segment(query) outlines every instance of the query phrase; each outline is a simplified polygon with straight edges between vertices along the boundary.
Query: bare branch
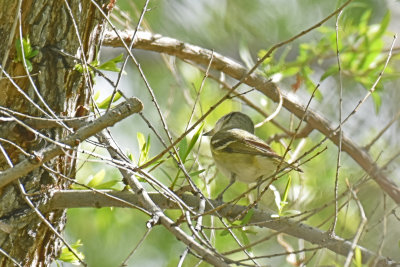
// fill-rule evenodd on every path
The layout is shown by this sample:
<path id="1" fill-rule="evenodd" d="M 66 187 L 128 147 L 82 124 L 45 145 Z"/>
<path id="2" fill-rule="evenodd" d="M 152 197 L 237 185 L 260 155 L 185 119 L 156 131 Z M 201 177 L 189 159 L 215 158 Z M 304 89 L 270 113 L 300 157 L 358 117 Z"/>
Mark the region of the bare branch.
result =
<path id="1" fill-rule="evenodd" d="M 119 121 L 135 113 L 140 112 L 143 108 L 142 102 L 136 98 L 130 98 L 129 100 L 119 105 L 114 109 L 102 116 L 76 131 L 77 132 L 59 141 L 62 143 L 72 147 L 77 145 L 81 142 L 89 137 L 94 135 L 105 128 L 113 125 Z M 59 155 L 63 154 L 64 150 L 60 147 L 54 144 L 52 144 L 37 152 L 36 152 L 34 157 L 26 159 L 23 161 L 17 164 L 12 168 L 6 170 L 0 173 L 0 188 L 1 188 L 13 181 L 27 174 L 33 170 L 39 167 L 44 163 Z"/>
<path id="2" fill-rule="evenodd" d="M 255 209 L 252 217 L 249 222 L 249 225 L 254 225 L 271 229 L 288 234 L 295 237 L 303 239 L 313 244 L 317 244 L 346 257 L 352 249 L 353 243 L 338 237 L 332 237 L 326 232 L 314 227 L 298 222 L 293 219 L 283 217 L 277 218 L 271 217 L 277 213 L 264 209 L 262 210 Z M 88 190 L 63 190 L 54 192 L 48 206 L 49 209 L 57 209 L 91 207 L 95 208 L 104 207 L 129 207 L 122 202 L 109 198 L 102 194 Z M 148 193 L 151 200 L 161 209 L 179 209 L 179 206 L 165 198 L 164 195 L 156 193 Z M 117 192 L 108 190 L 107 193 L 116 197 L 122 199 L 135 205 L 142 206 L 139 195 L 126 191 Z M 230 204 L 218 211 L 219 214 L 231 219 L 236 217 L 248 207 Z M 187 205 L 197 209 L 201 198 L 186 194 L 181 197 Z M 366 249 L 360 246 L 357 246 L 362 253 L 363 263 L 378 256 L 373 252 Z M 378 266 L 389 266 L 396 263 L 388 258 L 380 256 L 378 262 Z M 206 205 L 204 212 L 206 213 L 214 209 L 213 206 L 217 206 L 221 203 L 215 200 L 210 200 L 211 206 L 206 200 Z"/>
<path id="3" fill-rule="evenodd" d="M 153 34 L 146 32 L 137 32 L 135 42 L 135 48 L 165 53 L 179 58 L 183 60 L 189 60 L 199 64 L 207 65 L 210 61 L 212 55 L 214 57 L 210 67 L 216 70 L 221 71 L 239 81 L 248 72 L 245 67 L 233 60 L 218 53 L 171 38 L 162 36 L 158 34 Z M 400 203 L 400 188 L 394 183 L 381 171 L 372 158 L 369 153 L 365 151 L 357 145 L 349 138 L 344 135 L 342 137 L 342 151 L 347 153 L 363 168 L 396 203 Z M 306 111 L 305 107 L 288 98 L 286 95 L 282 95 L 284 107 L 299 118 L 306 116 L 306 121 L 310 126 L 319 131 L 331 140 L 337 145 L 339 144 L 339 138 L 336 128 L 332 127 L 326 119 L 310 109 Z M 279 99 L 278 86 L 274 83 L 260 75 L 253 73 L 246 79 L 245 84 L 255 88 L 274 101 L 278 103 Z M 121 40 L 115 33 L 110 31 L 105 33 L 104 45 L 109 46 L 118 47 L 122 46 Z M 132 34 L 129 32 L 120 32 L 119 35 L 128 43 Z"/>
<path id="4" fill-rule="evenodd" d="M 206 261 L 215 266 L 229 266 L 221 257 L 218 253 L 205 247 L 183 231 L 175 222 L 165 215 L 161 208 L 152 200 L 148 192 L 143 187 L 131 170 L 127 170 L 123 168 L 118 168 L 123 177 L 131 187 L 137 198 L 139 204 L 151 214 L 152 218 L 147 222 L 146 227 L 151 228 L 157 224 L 161 224 L 177 238 L 186 245 L 201 256 Z M 123 160 L 111 143 L 109 141 L 106 135 L 99 133 L 99 138 L 109 146 L 108 151 L 111 156 L 119 160 Z M 146 174 L 138 168 L 137 169 L 138 173 L 144 175 Z"/>

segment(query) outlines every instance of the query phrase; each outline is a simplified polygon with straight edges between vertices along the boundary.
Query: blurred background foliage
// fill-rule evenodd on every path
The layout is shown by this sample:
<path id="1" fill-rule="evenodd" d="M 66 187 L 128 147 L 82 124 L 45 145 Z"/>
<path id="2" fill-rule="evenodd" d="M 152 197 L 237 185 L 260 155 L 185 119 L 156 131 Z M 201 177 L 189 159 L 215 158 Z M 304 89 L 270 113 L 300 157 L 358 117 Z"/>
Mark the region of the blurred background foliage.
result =
<path id="1" fill-rule="evenodd" d="M 206 0 L 193 1 L 173 0 L 155 0 L 150 3 L 141 28 L 215 51 L 250 66 L 273 45 L 297 34 L 323 19 L 345 1 L 291 0 L 276 1 Z M 343 114 L 348 115 L 376 81 L 384 65 L 394 34 L 398 28 L 399 4 L 394 1 L 353 1 L 339 19 L 339 47 L 341 52 L 343 89 Z M 303 105 L 307 103 L 316 84 L 321 83 L 311 107 L 336 125 L 338 121 L 338 96 L 339 78 L 337 70 L 335 39 L 335 19 L 333 18 L 322 27 L 279 49 L 259 68 L 259 72 L 275 80 L 284 92 Z M 89 266 L 118 266 L 140 240 L 146 231 L 146 222 L 149 218 L 137 210 L 103 208 L 99 209 L 68 209 L 67 237 L 72 242 L 80 240 L 83 245 L 79 248 Z M 173 137 L 179 136 L 187 127 L 204 74 L 194 66 L 153 52 L 134 50 L 160 105 Z M 344 133 L 360 145 L 366 145 L 397 113 L 400 96 L 398 89 L 398 50 L 394 49 L 393 57 L 373 95 L 344 127 Z M 304 174 L 291 174 L 286 210 L 304 211 L 319 207 L 333 199 L 333 190 L 336 167 L 337 147 L 326 142 L 327 150 L 302 167 Z M 360 244 L 377 252 L 382 238 L 385 239 L 384 253 L 400 261 L 398 220 L 393 216 L 387 217 L 388 233 L 394 233 L 382 237 L 382 218 L 393 206 L 374 182 L 370 181 L 359 188 L 358 195 L 370 220 Z M 208 139 L 197 136 L 194 131 L 180 144 L 181 152 L 188 151 L 185 164 L 197 185 L 207 197 L 214 198 L 229 181 L 217 173 L 210 157 Z M 154 227 L 130 261 L 128 266 L 176 266 L 185 247 L 161 227 Z M 159 153 L 164 148 L 139 116 L 134 116 L 111 129 L 114 136 L 134 162 L 145 161 Z M 98 189 L 111 188 L 120 191 L 123 187 L 119 173 L 113 168 L 97 162 L 86 161 L 87 157 L 82 155 L 77 180 Z M 119 89 L 129 96 L 136 96 L 144 102 L 144 115 L 165 138 L 157 112 L 135 66 L 128 64 Z M 116 5 L 127 17 L 115 10 L 114 22 L 119 29 L 134 28 L 145 1 L 119 0 Z M 234 110 L 240 110 L 251 116 L 257 124 L 265 118 L 236 97 L 221 104 L 206 120 L 203 129 L 209 130 L 220 116 Z M 381 165 L 395 153 L 399 144 L 398 131 L 400 125 L 396 124 L 370 149 Z M 226 93 L 217 82 L 207 79 L 199 97 L 191 123 Z M 352 238 L 360 221 L 358 209 L 353 201 L 340 211 L 337 234 L 344 238 Z M 168 187 L 174 180 L 177 188 L 185 184 L 183 176 L 170 158 L 164 157 L 164 162 L 151 173 Z M 347 189 L 346 183 L 355 184 L 363 177 L 363 171 L 344 153 L 340 175 L 339 193 Z M 257 106 L 269 113 L 273 112 L 277 105 L 259 93 L 243 85 L 238 89 Z M 332 221 L 333 204 L 308 218 L 306 223 L 327 230 Z M 270 230 L 247 227 L 246 230 L 235 230 L 243 243 L 255 240 L 255 236 L 267 236 Z M 292 152 L 300 145 L 303 153 L 321 140 L 323 136 L 314 130 L 304 141 L 296 140 L 292 147 Z M 283 252 L 283 248 L 273 239 L 254 247 L 253 253 L 271 254 Z M 283 109 L 274 120 L 288 130 L 293 131 L 299 121 Z M 341 262 L 330 252 L 323 250 L 311 259 L 310 265 L 318 264 L 327 265 Z M 270 122 L 256 130 L 257 135 L 266 140 L 275 134 L 281 134 L 282 130 Z M 217 232 L 216 246 L 221 252 L 235 248 L 232 237 Z M 112 89 L 101 77 L 96 77 L 96 87 L 99 103 L 111 94 Z M 99 65 L 124 53 L 122 49 L 102 48 Z M 227 201 L 242 193 L 248 186 L 237 182 L 223 198 Z M 269 189 L 261 205 L 278 212 L 273 192 Z M 264 261 L 271 266 L 290 266 L 284 257 L 273 257 Z M 283 195 L 289 177 L 287 175 L 274 183 L 275 189 Z M 399 176 L 398 161 L 387 167 L 393 178 Z M 281 143 L 272 141 L 271 146 L 281 155 L 286 150 Z M 183 266 L 194 266 L 198 260 L 190 255 Z M 298 240 L 285 235 L 284 240 L 297 248 Z M 116 80 L 117 73 L 106 70 L 107 77 Z M 175 211 L 166 211 L 174 220 L 181 215 Z M 248 199 L 242 199 L 238 204 L 248 204 Z M 87 143 L 84 148 L 89 150 L 94 148 Z M 339 206 L 348 200 L 340 199 Z M 96 148 L 96 153 L 106 153 Z M 242 253 L 233 258 L 243 258 Z M 290 139 L 282 139 L 287 144 Z M 209 223 L 210 217 L 203 224 Z"/>

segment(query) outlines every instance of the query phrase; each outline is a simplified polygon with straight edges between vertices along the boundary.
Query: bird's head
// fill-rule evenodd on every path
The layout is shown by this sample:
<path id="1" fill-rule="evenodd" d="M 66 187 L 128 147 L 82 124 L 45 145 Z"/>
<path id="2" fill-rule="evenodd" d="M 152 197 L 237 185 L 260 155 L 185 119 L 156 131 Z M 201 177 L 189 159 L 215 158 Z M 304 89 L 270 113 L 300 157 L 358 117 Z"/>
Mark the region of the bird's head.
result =
<path id="1" fill-rule="evenodd" d="M 241 129 L 249 132 L 253 134 L 254 134 L 254 125 L 250 117 L 243 113 L 239 112 L 232 112 L 220 118 L 217 122 L 212 130 L 202 135 L 209 136 L 211 136 L 218 132 L 222 130 L 239 129 Z"/>

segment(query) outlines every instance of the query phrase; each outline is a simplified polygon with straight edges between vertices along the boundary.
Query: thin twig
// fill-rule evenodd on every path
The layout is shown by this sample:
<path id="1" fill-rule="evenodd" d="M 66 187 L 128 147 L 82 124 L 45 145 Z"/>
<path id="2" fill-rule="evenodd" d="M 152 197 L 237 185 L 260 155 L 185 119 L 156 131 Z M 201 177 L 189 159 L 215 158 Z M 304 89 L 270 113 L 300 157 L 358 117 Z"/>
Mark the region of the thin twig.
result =
<path id="1" fill-rule="evenodd" d="M 353 197 L 353 198 L 356 202 L 360 213 L 361 221 L 358 227 L 355 235 L 352 242 L 351 247 L 347 256 L 346 260 L 344 264 L 344 267 L 346 267 L 350 266 L 354 253 L 354 251 L 360 238 L 366 223 L 367 223 L 367 218 L 365 214 L 364 209 L 355 192 L 350 188 L 350 191 Z"/>
<path id="2" fill-rule="evenodd" d="M 146 232 L 144 234 L 137 244 L 136 245 L 125 259 L 121 264 L 120 267 L 129 266 L 127 265 L 129 260 L 137 250 L 143 243 L 149 234 L 151 232 L 152 228 L 147 228 Z"/>
<path id="3" fill-rule="evenodd" d="M 75 133 L 64 138 L 58 142 L 69 146 L 77 146 L 82 141 L 95 134 L 105 128 L 110 126 L 132 114 L 141 111 L 143 107 L 142 103 L 136 98 L 128 99 L 130 100 L 119 105 L 111 112 L 107 113 L 99 118 L 76 131 Z M 12 168 L 6 170 L 0 173 L 0 188 L 17 179 L 27 174 L 53 158 L 64 153 L 63 149 L 53 144 L 48 146 L 37 152 L 34 157 L 23 160 Z"/>
<path id="4" fill-rule="evenodd" d="M 188 44 L 172 38 L 160 36 L 159 34 L 153 35 L 151 33 L 141 32 L 137 37 L 135 45 L 136 48 L 160 52 L 176 56 L 184 60 L 190 60 L 199 64 L 208 64 L 212 52 L 200 47 Z M 400 188 L 394 183 L 379 169 L 370 155 L 355 144 L 352 140 L 345 136 L 342 137 L 342 151 L 346 152 L 370 175 L 371 175 L 378 184 L 396 203 L 400 203 Z M 248 70 L 236 62 L 217 53 L 214 53 L 213 69 L 219 70 L 236 79 L 240 79 Z M 337 145 L 338 139 L 335 128 L 331 127 L 328 121 L 311 110 L 307 110 L 306 117 L 308 125 L 314 129 L 318 130 Z M 260 75 L 253 74 L 246 80 L 246 84 L 255 88 L 273 100 L 278 102 L 278 96 L 276 92 L 277 85 L 267 80 Z M 283 106 L 288 110 L 300 118 L 305 114 L 304 107 L 294 102 L 284 95 Z M 129 35 L 122 33 L 117 34 L 106 32 L 104 44 L 110 46 L 121 46 L 120 36 L 128 39 Z M 193 128 L 199 124 L 211 111 L 208 111 L 201 117 L 199 121 Z M 163 150 L 154 160 L 161 158 L 167 151 Z M 177 144 L 186 134 L 186 132 L 173 143 Z"/>
<path id="5" fill-rule="evenodd" d="M 52 116 L 56 119 L 59 124 L 69 132 L 71 133 L 74 131 L 71 129 L 60 120 L 58 116 L 53 110 L 46 102 L 45 100 L 40 93 L 35 83 L 32 78 L 28 69 L 26 60 L 25 56 L 25 52 L 23 46 L 23 38 L 22 31 L 23 33 L 22 26 L 22 20 L 21 9 L 18 16 L 19 22 L 19 34 L 21 45 L 22 62 L 27 75 L 29 81 L 32 86 L 33 91 L 35 92 L 40 101 Z M 43 114 L 47 115 L 49 114 L 45 113 Z"/>
<path id="6" fill-rule="evenodd" d="M 371 147 L 373 145 L 374 145 L 377 140 L 379 140 L 382 135 L 400 118 L 400 111 L 397 112 L 397 113 L 387 125 L 377 134 L 375 138 L 372 139 L 370 143 L 368 143 L 365 147 L 364 145 L 364 149 L 368 151 Z"/>
<path id="7" fill-rule="evenodd" d="M 331 235 L 335 235 L 335 231 L 338 218 L 338 204 L 337 200 L 338 192 L 339 180 L 339 176 L 341 164 L 342 142 L 343 133 L 342 130 L 342 117 L 343 101 L 342 97 L 343 93 L 342 74 L 339 47 L 339 21 L 342 11 L 338 13 L 335 24 L 336 56 L 339 75 L 339 116 L 338 121 L 339 119 L 338 132 L 339 136 L 338 145 L 338 149 L 336 167 L 336 171 L 334 185 L 334 194 L 335 204 L 334 209 L 335 213 L 332 225 L 329 231 Z"/>
<path id="8" fill-rule="evenodd" d="M 111 105 L 114 101 L 114 99 L 116 95 L 119 84 L 121 80 L 122 74 L 123 73 L 129 59 L 129 57 L 126 57 L 119 72 L 118 73 L 117 79 L 115 83 L 113 93 L 112 91 L 111 99 L 107 108 L 107 113 L 111 107 Z M 132 50 L 134 43 L 133 39 L 134 41 L 137 32 L 140 27 L 141 24 L 145 14 L 147 12 L 147 8 L 149 1 L 150 0 L 146 0 L 146 1 L 142 9 L 142 11 L 139 17 L 138 23 L 137 24 L 133 32 L 132 36 L 132 40 L 129 46 L 129 50 Z"/>
<path id="9" fill-rule="evenodd" d="M 15 32 L 19 18 L 19 16 L 21 9 L 22 4 L 22 0 L 18 0 L 17 8 L 16 9 L 16 13 L 14 16 L 14 20 L 10 30 L 10 35 L 9 33 L 7 45 L 5 49 L 5 53 L 3 57 L 2 63 L 0 67 L 5 67 L 9 58 L 8 55 L 11 50 L 11 48 L 14 38 Z M 0 81 L 2 78 L 3 72 L 0 72 Z M 20 40 L 21 42 L 22 45 L 22 40 Z"/>
<path id="10" fill-rule="evenodd" d="M 2 254 L 12 261 L 13 263 L 14 264 L 19 267 L 21 267 L 23 266 L 19 263 L 5 251 L 1 248 L 0 249 L 0 253 Z"/>
<path id="11" fill-rule="evenodd" d="M 383 74 L 385 71 L 392 56 L 392 50 L 396 41 L 397 37 L 397 35 L 395 35 L 394 34 L 393 39 L 391 46 L 391 50 L 389 50 L 385 63 L 382 69 L 374 83 L 371 87 L 368 92 L 364 97 L 349 114 L 343 121 L 342 124 L 343 124 L 352 116 L 357 112 L 360 107 L 369 97 L 375 90 L 383 75 Z"/>
<path id="12" fill-rule="evenodd" d="M 302 238 L 312 243 L 320 245 L 341 255 L 347 255 L 351 247 L 351 242 L 345 240 L 338 237 L 331 237 L 325 232 L 313 227 L 298 222 L 290 218 L 282 217 L 278 220 L 271 217 L 277 213 L 267 210 L 261 210 L 255 209 L 252 217 L 249 223 L 262 227 L 270 228 L 276 231 L 281 231 L 298 238 Z M 111 204 L 109 199 L 102 195 L 86 190 L 62 190 L 54 192 L 54 196 L 50 201 L 50 206 L 55 209 L 60 208 L 87 207 L 106 207 L 117 203 Z M 164 195 L 153 193 L 148 194 L 156 205 L 162 209 L 175 209 L 179 207 L 166 200 Z M 243 211 L 246 207 L 237 205 L 230 205 L 220 210 L 221 215 L 230 218 L 234 218 Z M 109 192 L 115 196 L 119 196 L 136 205 L 141 205 L 139 195 L 123 191 L 121 192 Z M 196 207 L 199 202 L 199 198 L 185 193 L 182 198 L 188 205 Z M 363 262 L 366 262 L 376 254 L 362 247 L 358 246 L 361 250 Z M 394 261 L 384 257 L 380 257 L 379 261 L 388 265 Z M 207 204 L 205 209 L 205 213 L 213 207 Z M 215 206 L 219 203 L 214 200 L 210 200 Z M 118 208 L 125 205 L 121 203 L 118 203 Z"/>

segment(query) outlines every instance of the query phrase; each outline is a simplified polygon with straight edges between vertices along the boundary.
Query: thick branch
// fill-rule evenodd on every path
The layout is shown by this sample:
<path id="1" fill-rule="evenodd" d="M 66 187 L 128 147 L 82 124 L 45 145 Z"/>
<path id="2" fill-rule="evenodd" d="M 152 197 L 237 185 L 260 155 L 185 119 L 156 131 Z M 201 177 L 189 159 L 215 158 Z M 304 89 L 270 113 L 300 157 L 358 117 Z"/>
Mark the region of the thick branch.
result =
<path id="1" fill-rule="evenodd" d="M 288 234 L 295 237 L 303 239 L 309 242 L 326 248 L 341 255 L 346 256 L 352 250 L 351 246 L 351 242 L 338 237 L 332 237 L 326 232 L 321 231 L 317 228 L 298 222 L 296 220 L 282 217 L 278 219 L 271 217 L 276 213 L 266 210 L 258 210 L 256 209 L 248 225 L 255 225 L 267 228 Z M 99 208 L 102 207 L 122 207 L 129 208 L 133 207 L 108 197 L 104 194 L 97 193 L 90 190 L 64 190 L 53 192 L 51 200 L 47 208 L 52 209 L 80 208 L 85 207 Z M 139 196 L 128 191 L 118 192 L 108 190 L 104 192 L 138 206 L 142 206 Z M 156 193 L 148 193 L 152 200 L 160 209 L 178 209 L 179 207 L 173 202 L 166 199 L 163 195 Z M 235 218 L 244 211 L 247 207 L 236 205 L 228 205 L 217 211 L 220 215 L 231 219 Z M 196 210 L 200 199 L 191 195 L 185 194 L 181 198 L 186 204 Z M 365 263 L 378 256 L 365 248 L 358 246 L 362 253 L 362 258 Z M 390 266 L 396 264 L 391 260 L 379 255 L 379 266 Z M 209 200 L 215 208 L 222 203 L 213 200 Z M 208 204 L 206 204 L 205 213 L 215 209 Z"/>
<path id="2" fill-rule="evenodd" d="M 171 38 L 162 36 L 158 34 L 152 34 L 148 32 L 137 32 L 135 39 L 135 48 L 159 52 L 175 56 L 184 60 L 189 60 L 199 64 L 207 65 L 213 56 L 211 67 L 216 70 L 221 71 L 239 81 L 248 71 L 245 67 L 231 59 L 215 52 Z M 400 189 L 387 177 L 382 172 L 375 163 L 370 154 L 358 146 L 349 138 L 342 136 L 342 150 L 349 154 L 378 184 L 396 203 L 400 203 Z M 287 97 L 283 95 L 284 100 L 283 105 L 286 109 L 301 119 L 306 112 L 305 121 L 312 127 L 331 139 L 337 146 L 339 141 L 334 128 L 330 126 L 327 120 L 312 110 L 307 110 L 301 105 L 292 101 Z M 276 84 L 268 80 L 262 76 L 254 73 L 246 79 L 245 83 L 250 86 L 255 88 L 277 103 L 279 96 Z M 113 32 L 110 31 L 105 34 L 103 45 L 107 46 L 122 47 L 121 39 Z M 130 43 L 133 32 L 129 31 L 119 33 L 126 43 Z"/>
<path id="3" fill-rule="evenodd" d="M 214 252 L 198 243 L 195 239 L 184 232 L 175 222 L 165 215 L 163 211 L 151 198 L 148 193 L 132 172 L 120 167 L 119 170 L 123 177 L 131 187 L 137 197 L 137 200 L 145 210 L 147 210 L 153 216 L 147 224 L 149 228 L 156 224 L 160 223 L 178 239 L 199 255 L 206 261 L 214 266 L 228 267 L 229 265 Z M 98 137 L 101 142 L 107 146 L 108 151 L 113 158 L 122 161 L 124 160 L 119 153 L 117 148 L 106 133 L 99 133 Z"/>
<path id="4" fill-rule="evenodd" d="M 131 98 L 120 104 L 94 121 L 88 123 L 73 134 L 59 141 L 59 143 L 65 144 L 67 146 L 72 147 L 76 146 L 81 142 L 99 132 L 105 128 L 112 126 L 116 123 L 132 114 L 139 112 L 143 109 L 142 103 L 136 98 Z M 55 144 L 51 144 L 38 152 L 34 153 L 34 157 L 26 159 L 16 165 L 12 168 L 6 170 L 0 173 L 0 188 L 1 188 L 13 181 L 28 174 L 30 172 L 39 167 L 44 163 L 65 152 L 65 148 Z"/>

